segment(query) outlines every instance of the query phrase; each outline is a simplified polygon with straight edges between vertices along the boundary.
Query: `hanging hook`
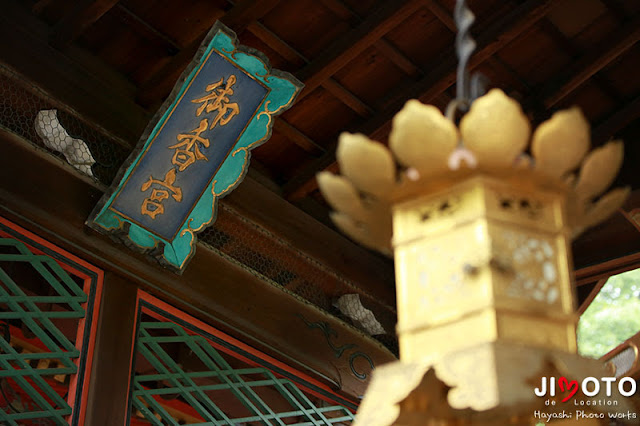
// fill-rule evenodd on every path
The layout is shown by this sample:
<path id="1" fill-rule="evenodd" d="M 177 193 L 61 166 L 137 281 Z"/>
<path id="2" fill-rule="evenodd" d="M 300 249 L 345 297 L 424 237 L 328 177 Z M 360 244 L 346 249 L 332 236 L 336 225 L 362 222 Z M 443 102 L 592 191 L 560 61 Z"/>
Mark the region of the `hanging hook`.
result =
<path id="1" fill-rule="evenodd" d="M 466 0 L 457 0 L 454 12 L 454 18 L 458 31 L 456 35 L 456 54 L 458 58 L 457 76 L 456 97 L 449 105 L 447 109 L 447 115 L 450 119 L 455 116 L 456 111 L 466 112 L 473 101 L 485 93 L 488 80 L 484 75 L 477 73 L 470 75 L 469 70 L 469 62 L 472 54 L 476 47 L 476 42 L 471 36 L 470 29 L 475 20 L 475 16 L 467 6 Z"/>
<path id="2" fill-rule="evenodd" d="M 475 20 L 475 16 L 468 7 L 465 0 L 457 0 L 454 12 L 454 18 L 458 32 L 456 36 L 456 54 L 458 58 L 456 96 L 448 105 L 445 114 L 448 119 L 456 124 L 456 113 L 459 111 L 463 113 L 468 111 L 473 101 L 484 94 L 488 80 L 484 75 L 477 73 L 470 76 L 468 65 L 470 58 L 476 47 L 476 43 L 470 34 L 470 29 Z M 457 147 L 448 158 L 448 167 L 452 170 L 458 170 L 464 162 L 470 168 L 477 168 L 477 160 L 473 152 L 464 147 L 464 141 L 460 137 Z"/>
<path id="3" fill-rule="evenodd" d="M 470 28 L 473 24 L 475 20 L 475 16 L 467 6 L 465 0 L 458 0 L 455 7 L 454 14 L 455 23 L 458 30 L 456 37 L 456 52 L 458 59 L 456 96 L 458 101 L 469 99 L 470 84 L 469 79 L 468 62 L 477 45 L 474 40 L 470 35 Z"/>

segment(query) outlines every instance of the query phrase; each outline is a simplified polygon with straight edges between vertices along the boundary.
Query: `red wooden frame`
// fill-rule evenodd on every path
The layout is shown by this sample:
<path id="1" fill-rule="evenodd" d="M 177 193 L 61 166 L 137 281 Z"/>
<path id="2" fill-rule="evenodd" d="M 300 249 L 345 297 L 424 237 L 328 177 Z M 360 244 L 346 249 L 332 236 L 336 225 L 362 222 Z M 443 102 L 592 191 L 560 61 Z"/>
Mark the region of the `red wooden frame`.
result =
<path id="1" fill-rule="evenodd" d="M 138 288 L 136 304 L 137 324 L 143 312 L 158 320 L 173 322 L 180 326 L 190 335 L 201 335 L 217 350 L 221 351 L 252 366 L 267 368 L 277 376 L 291 379 L 302 390 L 332 404 L 342 405 L 355 414 L 358 403 L 337 393 L 325 384 L 242 342 L 208 324 L 165 302 L 164 302 Z M 131 385 L 134 373 L 135 342 L 138 331 L 138 324 L 133 331 L 129 374 L 130 380 L 128 388 L 129 395 L 129 408 L 131 405 Z M 222 340 L 230 346 L 224 346 L 208 338 L 206 334 Z M 131 416 L 130 412 L 125 419 L 125 426 L 129 425 Z M 247 352 L 248 356 L 241 355 L 238 351 Z M 188 327 L 176 321 L 176 319 L 188 325 Z"/>
<path id="2" fill-rule="evenodd" d="M 67 402 L 72 409 L 71 419 L 76 418 L 78 426 L 84 426 L 86 411 L 86 404 L 89 387 L 93 358 L 104 276 L 104 272 L 98 268 L 31 232 L 0 216 L 0 237 L 15 239 L 25 244 L 32 253 L 48 256 L 61 266 L 66 272 L 80 278 L 83 282 L 83 290 L 88 297 L 88 301 L 82 304 L 86 312 L 87 304 L 92 303 L 90 317 L 81 318 L 78 323 L 75 346 L 81 351 L 81 356 L 74 361 L 80 370 L 73 377 L 69 385 Z M 84 367 L 82 372 L 78 364 L 83 357 L 82 353 L 84 349 Z M 80 389 L 80 406 L 76 407 L 78 389 Z M 86 320 L 90 320 L 90 328 L 87 334 L 86 328 Z M 82 376 L 82 382 L 78 383 L 78 376 Z M 84 340 L 88 333 L 88 343 Z"/>

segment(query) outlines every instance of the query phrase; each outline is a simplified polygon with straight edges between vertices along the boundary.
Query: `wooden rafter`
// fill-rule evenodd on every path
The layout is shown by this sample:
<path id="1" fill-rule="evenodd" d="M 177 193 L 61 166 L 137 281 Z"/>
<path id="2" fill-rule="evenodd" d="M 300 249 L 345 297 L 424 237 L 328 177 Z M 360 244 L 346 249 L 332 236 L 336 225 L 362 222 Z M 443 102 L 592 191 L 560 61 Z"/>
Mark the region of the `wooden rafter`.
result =
<path id="1" fill-rule="evenodd" d="M 480 33 L 476 37 L 478 48 L 473 54 L 469 64 L 470 69 L 476 68 L 518 37 L 530 29 L 547 14 L 553 4 L 552 0 L 529 0 L 516 8 L 494 20 Z M 455 72 L 458 59 L 450 52 L 440 60 L 438 65 L 415 84 L 409 83 L 392 94 L 387 102 L 387 107 L 379 116 L 377 122 L 375 119 L 363 126 L 363 131 L 375 137 L 380 137 L 390 119 L 408 99 L 418 96 L 420 100 L 427 103 L 431 102 L 455 83 Z"/>
<path id="2" fill-rule="evenodd" d="M 549 18 L 545 16 L 538 22 L 545 33 L 550 35 L 553 39 L 560 47 L 564 51 L 573 57 L 579 57 L 579 48 L 568 38 L 553 24 Z M 445 8 L 438 0 L 432 0 L 427 3 L 428 8 L 441 23 L 455 33 L 457 30 L 456 25 L 450 11 Z M 598 86 L 614 99 L 619 100 L 620 96 L 616 89 L 606 80 L 594 75 L 594 79 Z M 487 57 L 487 62 L 495 69 L 507 72 L 511 75 L 516 73 L 496 56 Z M 519 84 L 519 89 L 525 93 L 530 101 L 529 103 L 536 107 L 543 107 L 542 103 L 538 100 L 533 92 L 531 87 Z M 517 84 L 522 81 L 518 75 Z"/>
<path id="3" fill-rule="evenodd" d="M 438 0 L 432 0 L 428 2 L 427 6 L 431 13 L 445 26 L 454 33 L 457 33 L 457 28 L 451 12 L 444 7 Z M 486 60 L 491 66 L 501 72 L 508 74 L 515 79 L 518 84 L 520 89 L 524 89 L 523 79 L 512 69 L 496 56 L 491 56 Z M 540 21 L 545 22 L 546 18 Z"/>
<path id="4" fill-rule="evenodd" d="M 316 88 L 342 68 L 367 48 L 376 42 L 389 31 L 410 16 L 423 4 L 421 0 L 406 0 L 402 5 L 391 1 L 383 2 L 379 8 L 366 17 L 363 21 L 344 36 L 340 38 L 333 43 L 313 61 L 306 66 L 295 75 L 306 85 L 299 98 L 300 99 L 311 93 Z"/>
<path id="5" fill-rule="evenodd" d="M 33 80 L 39 82 L 45 87 L 49 88 L 50 93 L 61 101 L 74 105 L 78 110 L 82 110 L 85 118 L 92 120 L 104 127 L 114 129 L 123 145 L 132 145 L 142 132 L 150 115 L 139 106 L 130 101 L 133 86 L 106 64 L 97 58 L 88 57 L 72 45 L 63 53 L 48 44 L 49 27 L 24 9 L 18 2 L 7 1 L 0 15 L 0 36 L 4 42 L 0 44 L 0 57 L 4 63 Z"/>
<path id="6" fill-rule="evenodd" d="M 202 40 L 206 34 L 203 34 L 197 38 L 188 46 L 183 49 L 141 86 L 138 92 L 137 101 L 144 105 L 149 105 L 160 100 L 168 94 L 184 69 L 192 59 L 197 51 Z M 233 8 L 220 18 L 222 22 L 238 34 L 253 22 L 266 14 L 276 6 L 281 0 L 266 0 L 262 1 L 252 0 L 242 0 L 235 4 Z"/>
<path id="7" fill-rule="evenodd" d="M 421 73 L 420 69 L 414 62 L 387 40 L 383 37 L 374 43 L 376 48 L 409 76 L 415 76 Z M 321 0 L 323 5 L 343 20 L 349 22 L 354 21 L 361 22 L 362 18 L 340 0 Z M 424 0 L 424 4 L 429 4 L 431 1 Z"/>
<path id="8" fill-rule="evenodd" d="M 391 95 L 386 107 L 378 112 L 362 125 L 352 130 L 369 135 L 375 139 L 382 139 L 389 130 L 391 119 L 408 99 L 418 97 L 422 102 L 430 103 L 455 83 L 455 74 L 457 59 L 452 53 L 441 59 L 434 68 L 416 83 L 409 83 L 396 91 Z M 496 20 L 477 37 L 479 48 L 474 55 L 470 64 L 471 69 L 476 67 L 526 31 L 546 15 L 552 5 L 552 0 L 529 0 L 500 18 Z M 328 152 L 313 163 L 285 186 L 285 192 L 290 200 L 299 199 L 317 188 L 315 177 L 316 172 L 330 167 L 334 167 L 336 142 L 328 148 Z"/>
<path id="9" fill-rule="evenodd" d="M 604 42 L 576 60 L 569 77 L 561 84 L 559 88 L 555 85 L 548 87 L 550 88 L 542 93 L 549 93 L 545 98 L 545 104 L 547 108 L 551 108 L 570 95 L 590 78 L 628 50 L 640 39 L 640 17 L 636 17 L 609 36 Z"/>
<path id="10" fill-rule="evenodd" d="M 111 13 L 121 21 L 127 24 L 130 28 L 134 28 L 138 34 L 148 41 L 163 48 L 168 52 L 174 52 L 176 53 L 180 51 L 180 47 L 174 40 L 155 28 L 131 10 L 121 3 L 119 3 L 113 8 Z M 220 17 L 223 12 L 220 10 Z"/>
<path id="11" fill-rule="evenodd" d="M 239 3 L 225 15 L 220 17 L 224 23 L 237 32 L 247 29 L 266 43 L 289 61 L 295 63 L 297 61 L 308 62 L 302 55 L 290 47 L 256 20 L 276 6 L 279 0 L 269 0 L 266 5 L 264 2 L 250 12 L 246 9 L 252 4 L 251 0 Z M 166 94 L 170 89 L 169 84 L 173 85 L 184 68 L 192 59 L 201 43 L 202 37 L 198 37 L 193 43 L 181 50 L 173 59 L 146 82 L 139 91 L 137 101 L 143 104 L 150 104 Z M 321 146 L 301 131 L 282 119 L 278 117 L 274 122 L 275 130 L 312 155 L 318 156 L 326 152 Z M 354 105 L 354 110 L 358 109 L 362 111 L 366 107 L 363 102 L 345 89 L 335 84 L 330 87 L 332 93 L 348 105 Z"/>
<path id="12" fill-rule="evenodd" d="M 402 69 L 411 75 L 419 72 L 419 68 L 393 46 L 385 40 L 381 39 L 384 34 L 416 10 L 419 5 L 411 0 L 406 6 L 398 11 L 388 7 L 382 8 L 363 21 L 346 36 L 333 45 L 348 46 L 339 52 L 325 52 L 330 59 L 318 71 L 318 76 L 313 75 L 304 81 L 305 89 L 298 100 L 304 96 L 305 92 L 310 93 L 309 83 L 320 85 L 362 117 L 370 117 L 374 111 L 372 107 L 368 105 L 351 92 L 325 73 L 330 69 L 333 74 L 368 46 L 373 44 L 394 61 Z M 280 38 L 259 22 L 253 22 L 246 27 L 252 33 L 294 65 L 301 62 L 307 65 L 299 73 L 305 76 L 305 70 L 313 69 L 322 63 L 322 54 L 318 61 L 311 62 L 303 55 Z M 326 152 L 321 146 L 290 124 L 278 119 L 274 123 L 276 131 L 280 132 L 309 153 L 316 155 Z M 338 0 L 326 0 L 324 4 L 339 15 L 343 19 L 348 19 L 356 15 Z M 361 43 L 354 48 L 350 47 L 355 37 L 360 37 L 364 31 L 368 38 L 366 43 Z M 324 79 L 318 79 L 320 74 L 325 75 Z"/>
<path id="13" fill-rule="evenodd" d="M 286 137 L 306 151 L 314 155 L 319 155 L 325 152 L 324 148 L 315 142 L 299 130 L 281 118 L 274 120 L 274 130 Z"/>
<path id="14" fill-rule="evenodd" d="M 637 118 L 640 117 L 640 95 L 635 97 L 635 98 L 624 104 L 618 109 L 610 115 L 593 130 L 592 135 L 593 142 L 597 145 L 614 136 L 616 132 L 620 130 Z"/>
<path id="15" fill-rule="evenodd" d="M 457 33 L 457 28 L 453 17 L 452 12 L 447 9 L 437 0 L 430 0 L 426 5 L 432 14 L 444 25 L 450 30 Z"/>
<path id="16" fill-rule="evenodd" d="M 292 64 L 308 64 L 310 61 L 303 55 L 259 22 L 254 22 L 248 26 L 247 30 L 253 34 Z M 374 112 L 372 108 L 347 89 L 331 78 L 321 84 L 327 90 L 349 107 L 361 116 L 366 117 L 370 116 Z"/>
<path id="17" fill-rule="evenodd" d="M 529 108 L 535 110 L 546 110 L 546 107 L 536 94 L 532 87 L 526 84 L 514 70 L 513 70 L 496 56 L 492 56 L 486 60 L 493 68 L 507 73 L 511 75 L 518 86 L 518 90 L 524 95 L 526 95 L 526 103 Z M 553 24 L 549 18 L 545 16 L 538 22 L 544 32 L 550 35 L 554 42 L 559 45 L 562 50 L 573 57 L 579 57 L 579 48 L 568 38 Z M 437 0 L 432 0 L 428 6 L 431 12 L 448 28 L 453 31 L 456 31 L 455 23 L 448 10 L 441 5 Z M 620 95 L 616 89 L 605 79 L 601 78 L 597 75 L 593 75 L 592 77 L 596 84 L 609 96 L 618 102 L 620 99 Z M 553 83 L 556 85 L 561 83 Z"/>
<path id="18" fill-rule="evenodd" d="M 384 55 L 399 68 L 408 75 L 412 77 L 415 77 L 422 74 L 423 72 L 418 65 L 417 65 L 409 58 L 390 42 L 383 38 L 380 38 L 374 45 L 378 51 L 379 51 Z"/>
<path id="19" fill-rule="evenodd" d="M 496 55 L 494 55 L 487 58 L 486 62 L 491 66 L 494 71 L 508 79 L 515 85 L 516 90 L 523 94 L 531 92 L 531 88 L 517 72 L 513 68 L 508 65 Z M 454 33 L 458 31 L 454 20 L 452 16 L 452 12 L 448 10 L 437 0 L 431 0 L 427 6 L 434 16 L 445 26 Z M 545 17 L 539 22 L 543 23 L 549 19 Z"/>
<path id="20" fill-rule="evenodd" d="M 540 21 L 542 30 L 552 38 L 555 43 L 559 45 L 561 49 L 573 58 L 577 58 L 580 57 L 580 50 L 574 42 L 563 34 L 553 22 L 547 18 Z M 615 87 L 613 87 L 609 81 L 605 79 L 600 75 L 597 74 L 592 76 L 592 78 L 599 88 L 605 92 L 608 96 L 617 101 L 620 99 L 620 95 Z"/>
<path id="21" fill-rule="evenodd" d="M 309 62 L 305 56 L 282 39 L 262 24 L 262 23 L 255 21 L 247 26 L 247 30 L 254 35 L 294 66 L 301 67 Z"/>
<path id="22" fill-rule="evenodd" d="M 77 2 L 73 9 L 56 24 L 51 35 L 50 40 L 51 44 L 59 48 L 64 47 L 74 40 L 88 27 L 95 22 L 113 7 L 117 4 L 119 0 L 85 0 Z"/>
<path id="23" fill-rule="evenodd" d="M 373 112 L 373 108 L 360 99 L 339 83 L 331 78 L 322 83 L 322 86 L 358 114 L 363 117 L 367 117 L 371 116 Z"/>

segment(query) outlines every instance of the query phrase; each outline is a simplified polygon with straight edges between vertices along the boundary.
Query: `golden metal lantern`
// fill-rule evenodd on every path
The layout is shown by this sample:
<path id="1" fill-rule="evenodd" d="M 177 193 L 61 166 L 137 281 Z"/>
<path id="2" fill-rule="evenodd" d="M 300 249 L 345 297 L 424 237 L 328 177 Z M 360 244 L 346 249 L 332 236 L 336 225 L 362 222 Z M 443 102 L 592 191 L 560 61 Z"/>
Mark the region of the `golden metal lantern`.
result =
<path id="1" fill-rule="evenodd" d="M 544 376 L 582 380 L 585 376 L 609 376 L 599 361 L 582 358 L 576 354 L 576 320 L 571 274 L 570 238 L 605 219 L 623 204 L 629 189 L 617 189 L 601 196 L 616 176 L 623 159 L 623 144 L 617 140 L 590 152 L 590 127 L 578 108 L 558 112 L 533 132 L 518 103 L 496 88 L 475 101 L 458 126 L 434 107 L 412 100 L 394 117 L 389 148 L 362 135 L 341 134 L 337 155 L 342 175 L 318 174 L 319 188 L 334 210 L 332 221 L 349 236 L 366 246 L 394 256 L 396 267 L 400 361 L 377 368 L 357 416 L 356 425 L 402 425 L 536 424 L 535 411 L 558 412 L 565 406 L 559 399 L 550 407 L 532 391 Z M 585 407 L 585 413 L 599 413 L 611 406 Z M 601 419 L 580 419 L 580 425 L 601 424 Z M 616 410 L 629 405 L 618 397 Z M 530 156 L 524 153 L 531 139 Z"/>

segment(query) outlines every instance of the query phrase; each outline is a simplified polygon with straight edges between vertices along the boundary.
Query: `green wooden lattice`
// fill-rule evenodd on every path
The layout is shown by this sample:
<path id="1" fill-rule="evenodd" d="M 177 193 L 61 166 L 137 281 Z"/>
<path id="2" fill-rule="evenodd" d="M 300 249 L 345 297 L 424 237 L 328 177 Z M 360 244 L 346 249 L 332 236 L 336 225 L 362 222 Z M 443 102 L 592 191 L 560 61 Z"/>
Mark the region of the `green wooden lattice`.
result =
<path id="1" fill-rule="evenodd" d="M 327 425 L 350 424 L 355 417 L 347 408 L 337 405 L 318 407 L 290 380 L 278 377 L 269 370 L 262 367 L 233 368 L 221 354 L 202 336 L 188 334 L 180 325 L 170 322 L 143 322 L 139 325 L 137 351 L 155 369 L 155 374 L 135 374 L 133 386 L 133 406 L 153 425 L 180 425 L 157 400 L 160 395 L 177 395 L 197 412 L 205 421 L 199 425 L 222 425 L 253 424 L 278 425 L 292 424 L 303 425 Z M 204 364 L 204 371 L 187 371 L 166 352 L 164 344 L 183 343 Z M 233 418 L 226 409 L 211 397 L 211 391 L 229 391 L 252 415 Z M 259 394 L 262 387 L 271 387 L 290 404 L 290 409 L 282 411 L 270 406 Z M 166 383 L 168 387 L 152 388 L 158 382 Z M 294 423 L 290 423 L 293 418 L 299 419 Z"/>
<path id="2" fill-rule="evenodd" d="M 20 320 L 46 347 L 48 351 L 40 353 L 18 353 L 4 337 L 0 335 L 0 381 L 11 379 L 31 398 L 31 409 L 16 412 L 9 406 L 4 410 L 0 410 L 0 424 L 21 425 L 28 421 L 47 419 L 49 424 L 67 425 L 65 418 L 72 413 L 72 408 L 44 379 L 56 375 L 72 375 L 77 373 L 77 367 L 73 360 L 80 357 L 80 352 L 73 343 L 57 328 L 51 319 L 60 318 L 72 318 L 79 319 L 85 317 L 85 311 L 81 304 L 87 302 L 87 296 L 82 289 L 61 266 L 48 256 L 32 253 L 22 242 L 7 238 L 0 238 L 0 307 L 0 323 L 8 324 L 11 320 Z M 50 287 L 49 296 L 36 296 L 27 294 L 3 266 L 13 263 L 23 263 L 33 268 Z M 54 360 L 55 368 L 33 368 L 30 360 Z M 56 305 L 64 306 L 66 310 L 43 310 L 40 304 L 51 307 Z"/>

